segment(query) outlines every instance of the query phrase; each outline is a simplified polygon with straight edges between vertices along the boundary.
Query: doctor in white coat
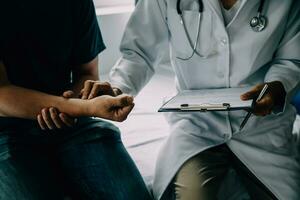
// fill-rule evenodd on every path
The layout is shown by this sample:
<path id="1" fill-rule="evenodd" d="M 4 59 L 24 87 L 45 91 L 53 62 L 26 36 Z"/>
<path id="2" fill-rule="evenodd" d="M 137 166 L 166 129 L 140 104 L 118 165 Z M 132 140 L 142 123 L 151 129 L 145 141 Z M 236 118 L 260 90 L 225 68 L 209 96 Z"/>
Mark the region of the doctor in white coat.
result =
<path id="1" fill-rule="evenodd" d="M 300 0 L 294 0 L 219 0 L 150 0 L 140 0 L 127 26 L 121 45 L 122 57 L 111 71 L 111 84 L 122 92 L 136 95 L 155 73 L 155 68 L 166 51 L 170 51 L 170 60 L 176 76 L 176 84 L 178 91 L 185 90 L 253 86 L 253 90 L 241 97 L 242 99 L 255 98 L 265 83 L 269 85 L 266 95 L 257 105 L 255 112 L 241 132 L 238 128 L 246 115 L 246 111 L 224 112 L 167 114 L 167 118 L 171 128 L 171 134 L 162 148 L 157 162 L 153 188 L 155 199 L 170 199 L 173 194 L 179 200 L 214 199 L 228 167 L 234 168 L 253 199 L 300 200 L 300 168 L 298 156 L 292 137 L 292 127 L 295 116 L 295 110 L 289 103 L 289 97 L 300 80 Z"/>

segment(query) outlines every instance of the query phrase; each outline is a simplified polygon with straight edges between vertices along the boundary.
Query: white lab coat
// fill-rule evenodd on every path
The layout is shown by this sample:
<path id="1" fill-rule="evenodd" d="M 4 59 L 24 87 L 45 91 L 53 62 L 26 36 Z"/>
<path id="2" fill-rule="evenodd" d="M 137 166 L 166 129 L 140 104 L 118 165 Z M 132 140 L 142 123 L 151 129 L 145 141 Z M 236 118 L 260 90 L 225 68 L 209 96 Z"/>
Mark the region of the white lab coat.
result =
<path id="1" fill-rule="evenodd" d="M 267 28 L 262 32 L 258 33 L 251 30 L 249 22 L 252 17 L 256 16 L 260 0 L 243 0 L 241 7 L 232 22 L 225 27 L 220 7 L 218 0 L 203 0 L 204 6 L 198 51 L 205 54 L 210 48 L 218 53 L 207 58 L 202 58 L 196 55 L 190 60 L 186 61 L 178 60 L 177 56 L 186 57 L 190 55 L 192 51 L 176 10 L 176 0 L 141 0 L 128 23 L 121 45 L 122 57 L 111 71 L 111 83 L 127 93 L 136 95 L 149 80 L 155 71 L 155 67 L 162 58 L 163 52 L 170 50 L 170 60 L 176 76 L 176 85 L 178 90 L 190 89 L 213 88 L 248 86 L 277 80 L 282 82 L 289 95 L 300 81 L 300 0 L 269 0 L 265 2 L 264 14 L 269 18 Z M 289 104 L 287 99 L 284 112 L 263 117 L 252 116 L 243 130 L 239 133 L 239 126 L 245 115 L 245 111 L 183 114 L 169 113 L 167 119 L 171 126 L 171 134 L 161 150 L 157 163 L 153 187 L 153 191 L 156 199 L 169 199 L 166 191 L 174 176 L 183 163 L 193 156 L 211 147 L 221 144 L 226 143 L 239 159 L 254 173 L 257 178 L 271 190 L 278 199 L 287 200 L 300 200 L 300 166 L 296 149 L 292 137 L 292 128 L 295 117 L 295 109 Z M 193 41 L 195 41 L 198 21 L 197 0 L 184 0 L 181 7 L 188 29 Z"/>

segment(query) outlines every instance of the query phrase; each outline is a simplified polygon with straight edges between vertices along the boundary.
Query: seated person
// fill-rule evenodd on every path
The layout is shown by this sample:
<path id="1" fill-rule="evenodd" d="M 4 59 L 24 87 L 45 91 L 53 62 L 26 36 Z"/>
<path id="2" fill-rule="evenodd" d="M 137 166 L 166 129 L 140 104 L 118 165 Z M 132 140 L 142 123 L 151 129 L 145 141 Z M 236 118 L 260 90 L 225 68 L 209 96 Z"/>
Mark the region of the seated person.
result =
<path id="1" fill-rule="evenodd" d="M 224 176 L 233 168 L 238 178 L 247 190 L 252 200 L 300 200 L 300 164 L 292 137 L 292 128 L 295 117 L 295 110 L 286 99 L 300 82 L 300 0 L 273 1 L 255 0 L 208 0 L 204 1 L 188 0 L 144 0 L 139 2 L 128 23 L 121 45 L 122 56 L 111 72 L 111 84 L 124 92 L 136 95 L 148 82 L 154 74 L 166 51 L 170 51 L 169 59 L 175 74 L 176 89 L 179 91 L 253 86 L 248 92 L 240 95 L 242 100 L 257 99 L 266 83 L 269 87 L 262 98 L 255 104 L 252 116 L 242 130 L 240 125 L 248 112 L 242 110 L 229 112 L 175 112 L 166 114 L 171 133 L 161 149 L 157 161 L 153 187 L 154 199 L 165 200 L 206 200 L 217 199 L 220 189 L 223 185 Z M 238 190 L 237 185 L 230 185 L 229 189 Z M 222 197 L 228 195 L 221 193 Z"/>
<path id="2" fill-rule="evenodd" d="M 118 128 L 108 122 L 91 117 L 98 117 L 118 121 L 124 121 L 134 105 L 132 97 L 127 95 L 117 95 L 108 83 L 93 82 L 98 80 L 98 62 L 97 55 L 105 48 L 98 25 L 92 0 L 56 0 L 47 2 L 47 5 L 38 0 L 20 1 L 1 1 L 0 6 L 0 118 L 0 199 L 37 200 L 61 200 L 67 195 L 73 199 L 130 200 L 146 200 L 151 198 L 135 165 L 123 146 Z M 79 96 L 83 98 L 74 98 Z"/>

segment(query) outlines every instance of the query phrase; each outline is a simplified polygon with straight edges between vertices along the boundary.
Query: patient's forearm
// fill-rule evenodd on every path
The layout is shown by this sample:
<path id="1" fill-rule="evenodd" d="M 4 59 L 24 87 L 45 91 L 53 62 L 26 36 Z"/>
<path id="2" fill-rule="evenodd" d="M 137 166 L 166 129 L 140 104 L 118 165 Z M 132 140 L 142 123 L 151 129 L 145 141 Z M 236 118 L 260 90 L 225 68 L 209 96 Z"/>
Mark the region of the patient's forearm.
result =
<path id="1" fill-rule="evenodd" d="M 89 104 L 87 100 L 73 99 L 67 99 L 62 97 L 50 95 L 45 93 L 14 86 L 15 85 L 4 85 L 0 87 L 0 116 L 7 117 L 15 117 L 29 119 L 36 119 L 37 116 L 43 108 L 52 107 L 56 107 L 59 111 L 74 117 L 85 116 L 90 116 L 89 110 L 88 104 Z"/>

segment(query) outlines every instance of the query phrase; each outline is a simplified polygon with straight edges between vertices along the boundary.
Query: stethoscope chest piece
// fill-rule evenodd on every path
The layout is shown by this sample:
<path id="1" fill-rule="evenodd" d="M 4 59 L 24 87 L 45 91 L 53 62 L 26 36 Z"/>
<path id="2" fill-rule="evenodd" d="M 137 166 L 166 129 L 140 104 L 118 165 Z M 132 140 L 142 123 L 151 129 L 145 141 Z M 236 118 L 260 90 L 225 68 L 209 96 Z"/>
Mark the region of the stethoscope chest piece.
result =
<path id="1" fill-rule="evenodd" d="M 251 27 L 253 31 L 257 32 L 261 32 L 262 31 L 266 28 L 267 24 L 267 18 L 264 16 L 260 14 L 259 15 L 252 18 L 250 22 L 250 27 Z"/>

